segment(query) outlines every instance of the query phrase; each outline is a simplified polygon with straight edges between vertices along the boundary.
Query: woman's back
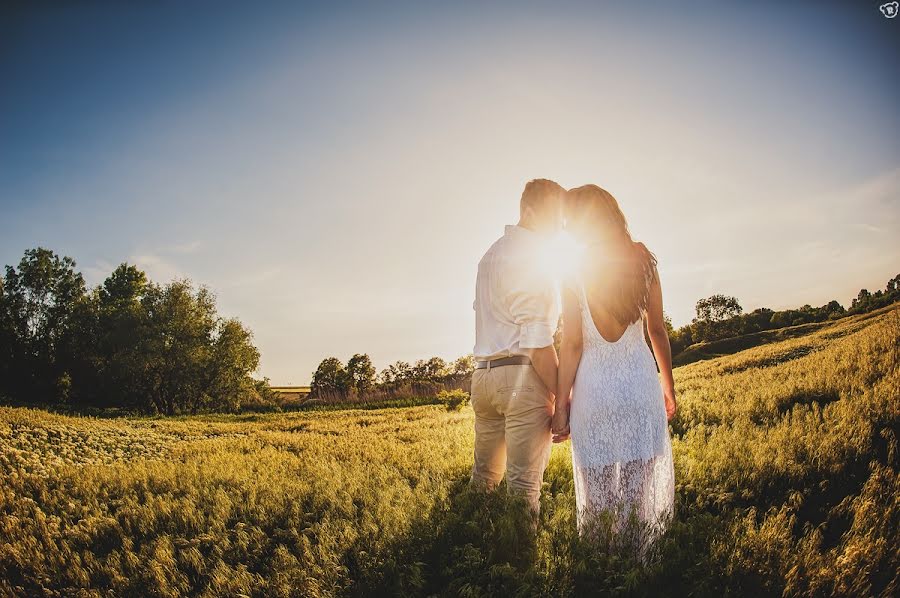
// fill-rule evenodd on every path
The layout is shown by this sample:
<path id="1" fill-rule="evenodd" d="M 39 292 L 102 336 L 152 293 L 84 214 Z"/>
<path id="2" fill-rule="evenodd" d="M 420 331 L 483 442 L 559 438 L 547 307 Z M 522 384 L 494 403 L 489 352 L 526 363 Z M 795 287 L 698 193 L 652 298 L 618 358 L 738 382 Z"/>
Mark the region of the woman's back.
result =
<path id="1" fill-rule="evenodd" d="M 593 314 L 584 286 L 579 284 L 576 290 L 579 296 L 583 348 L 573 387 L 570 416 L 573 465 L 579 521 L 583 523 L 587 513 L 620 505 L 636 509 L 640 521 L 656 524 L 671 511 L 674 486 L 670 444 L 662 392 L 654 359 L 645 339 L 642 318 L 627 324 L 615 340 L 604 338 L 597 326 L 597 314 Z"/>
<path id="2" fill-rule="evenodd" d="M 583 245 L 582 272 L 564 293 L 563 335 L 560 350 L 557 403 L 553 421 L 555 439 L 571 438 L 573 467 L 579 529 L 600 510 L 611 509 L 626 517 L 615 517 L 616 529 L 621 527 L 633 509 L 641 523 L 651 525 L 650 535 L 641 532 L 639 545 L 663 529 L 663 521 L 672 513 L 674 498 L 674 473 L 667 421 L 675 412 L 671 359 L 655 255 L 631 237 L 624 215 L 612 194 L 595 185 L 584 185 L 567 192 L 566 227 Z M 644 334 L 644 321 L 654 350 L 649 349 Z M 653 355 L 660 363 L 661 384 Z"/>

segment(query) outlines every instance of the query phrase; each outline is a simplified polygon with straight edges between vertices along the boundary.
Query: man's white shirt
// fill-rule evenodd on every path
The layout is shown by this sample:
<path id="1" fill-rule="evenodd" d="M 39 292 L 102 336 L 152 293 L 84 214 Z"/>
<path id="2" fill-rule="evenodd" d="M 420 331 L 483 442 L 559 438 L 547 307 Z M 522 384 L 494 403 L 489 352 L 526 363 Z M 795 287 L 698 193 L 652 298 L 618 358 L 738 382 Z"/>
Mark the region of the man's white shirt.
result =
<path id="1" fill-rule="evenodd" d="M 476 295 L 473 307 L 476 313 L 476 338 L 474 354 L 476 360 L 484 360 L 528 353 L 526 349 L 542 348 L 553 344 L 553 339 L 560 313 L 558 283 L 543 266 L 541 237 L 531 230 L 515 225 L 507 225 L 503 236 L 490 247 L 479 263 L 476 281 Z"/>

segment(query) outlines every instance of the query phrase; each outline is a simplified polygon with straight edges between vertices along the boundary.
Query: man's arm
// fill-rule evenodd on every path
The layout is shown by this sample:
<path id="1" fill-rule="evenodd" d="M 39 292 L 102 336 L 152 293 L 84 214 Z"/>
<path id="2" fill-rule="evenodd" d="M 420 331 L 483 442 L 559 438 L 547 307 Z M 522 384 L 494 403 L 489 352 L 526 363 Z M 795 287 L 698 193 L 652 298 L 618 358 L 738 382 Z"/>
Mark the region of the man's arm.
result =
<path id="1" fill-rule="evenodd" d="M 545 385 L 554 397 L 557 392 L 557 375 L 559 363 L 555 348 L 552 344 L 548 346 L 536 349 L 529 349 L 528 353 L 534 368 Z"/>
<path id="2" fill-rule="evenodd" d="M 518 345 L 530 358 L 534 368 L 547 388 L 555 396 L 557 388 L 558 357 L 552 340 L 558 317 L 556 291 L 554 281 L 543 276 L 539 270 L 528 264 L 509 278 L 509 308 L 514 321 L 519 327 Z"/>
<path id="3" fill-rule="evenodd" d="M 569 438 L 569 413 L 572 389 L 583 350 L 583 341 L 579 300 L 570 287 L 563 292 L 563 328 L 559 359 L 558 382 L 558 394 L 556 398 L 552 429 L 554 442 L 561 442 Z"/>

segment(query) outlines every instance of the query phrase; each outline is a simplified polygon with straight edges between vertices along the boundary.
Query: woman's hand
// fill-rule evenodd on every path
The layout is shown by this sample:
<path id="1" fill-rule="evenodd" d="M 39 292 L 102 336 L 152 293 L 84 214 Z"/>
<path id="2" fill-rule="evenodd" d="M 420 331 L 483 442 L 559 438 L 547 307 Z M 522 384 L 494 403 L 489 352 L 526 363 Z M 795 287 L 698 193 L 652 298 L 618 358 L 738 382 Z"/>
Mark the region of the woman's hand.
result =
<path id="1" fill-rule="evenodd" d="M 563 442 L 568 439 L 570 434 L 569 421 L 569 414 L 568 407 L 557 406 L 552 419 L 551 426 L 551 431 L 553 435 L 552 441 L 555 443 Z"/>
<path id="2" fill-rule="evenodd" d="M 669 389 L 664 391 L 664 395 L 665 407 L 668 421 L 671 421 L 674 416 L 676 412 L 677 406 L 676 402 L 674 389 Z"/>

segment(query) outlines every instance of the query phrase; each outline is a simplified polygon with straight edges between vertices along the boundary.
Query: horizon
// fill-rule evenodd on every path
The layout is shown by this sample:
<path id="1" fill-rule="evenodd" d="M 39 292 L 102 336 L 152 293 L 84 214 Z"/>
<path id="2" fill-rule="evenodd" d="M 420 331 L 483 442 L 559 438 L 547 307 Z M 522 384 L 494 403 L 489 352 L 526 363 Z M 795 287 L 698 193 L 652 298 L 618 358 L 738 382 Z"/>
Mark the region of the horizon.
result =
<path id="1" fill-rule="evenodd" d="M 611 192 L 621 204 L 634 236 L 657 254 L 666 310 L 676 328 L 690 322 L 696 301 L 715 293 L 737 296 L 746 313 L 763 306 L 776 310 L 838 301 L 847 308 L 860 289 L 880 290 L 900 267 L 900 123 L 899 22 L 884 19 L 874 7 L 826 3 L 805 7 L 765 3 L 734 10 L 704 1 L 679 9 L 648 1 L 640 6 L 569 3 L 513 9 L 502 3 L 489 7 L 393 5 L 389 8 L 281 6 L 265 12 L 237 4 L 214 13 L 199 5 L 139 7 L 101 5 L 5 8 L 0 31 L 0 72 L 11 84 L 0 96 L 0 138 L 15 141 L 0 144 L 0 261 L 15 267 L 26 249 L 42 246 L 75 259 L 89 286 L 100 284 L 120 262 L 134 263 L 160 284 L 184 276 L 216 293 L 221 315 L 238 318 L 251 330 L 262 357 L 259 373 L 278 385 L 305 385 L 321 359 L 368 353 L 379 371 L 391 363 L 440 356 L 448 361 L 471 352 L 474 336 L 473 299 L 477 261 L 506 225 L 517 222 L 519 193 L 530 178 L 551 178 L 567 188 L 593 181 Z"/>

